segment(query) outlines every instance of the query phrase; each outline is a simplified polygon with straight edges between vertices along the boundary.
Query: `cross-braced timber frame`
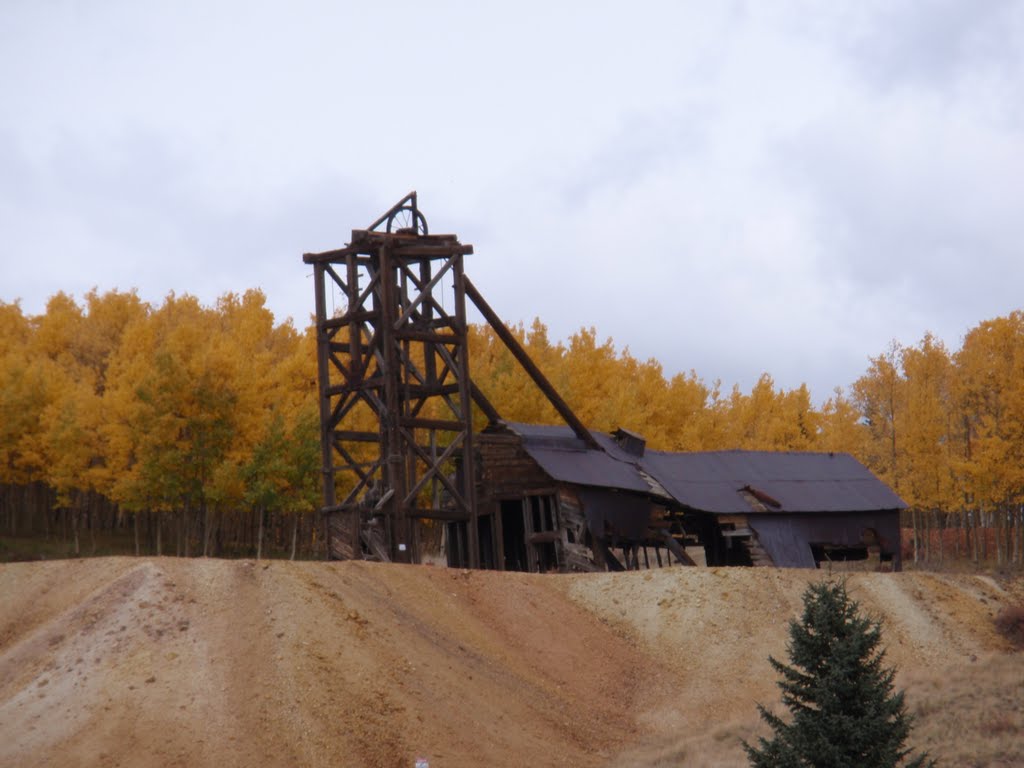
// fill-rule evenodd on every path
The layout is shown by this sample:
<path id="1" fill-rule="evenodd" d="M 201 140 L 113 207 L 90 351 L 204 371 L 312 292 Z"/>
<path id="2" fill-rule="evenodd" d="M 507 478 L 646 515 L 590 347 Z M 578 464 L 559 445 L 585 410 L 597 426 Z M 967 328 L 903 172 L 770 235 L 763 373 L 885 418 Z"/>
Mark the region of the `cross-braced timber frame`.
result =
<path id="1" fill-rule="evenodd" d="M 451 235 L 430 235 L 413 191 L 364 230 L 353 230 L 350 244 L 342 249 L 303 256 L 314 267 L 318 370 L 325 519 L 330 521 L 327 539 L 331 557 L 344 559 L 365 557 L 402 562 L 419 562 L 417 520 L 465 521 L 469 566 L 479 567 L 479 553 L 471 403 L 474 398 L 491 419 L 498 416 L 479 392 L 474 392 L 469 376 L 463 257 L 474 250 Z M 451 286 L 451 304 L 445 301 L 445 287 Z"/>

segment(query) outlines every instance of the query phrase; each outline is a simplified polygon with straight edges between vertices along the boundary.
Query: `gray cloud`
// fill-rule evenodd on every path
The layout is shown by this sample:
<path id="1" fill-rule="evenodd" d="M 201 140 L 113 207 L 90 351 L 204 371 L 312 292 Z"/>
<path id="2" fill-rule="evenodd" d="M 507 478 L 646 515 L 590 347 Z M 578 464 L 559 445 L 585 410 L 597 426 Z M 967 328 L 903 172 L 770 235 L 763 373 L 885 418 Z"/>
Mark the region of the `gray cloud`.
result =
<path id="1" fill-rule="evenodd" d="M 1024 3 L 808 3 L 576 5 L 521 3 L 496 9 L 482 4 L 174 4 L 9 4 L 0 9 L 0 207 L 2 300 L 21 296 L 33 312 L 55 291 L 137 287 L 151 301 L 175 289 L 211 301 L 224 291 L 262 286 L 275 313 L 304 322 L 313 304 L 301 252 L 339 246 L 409 189 L 417 188 L 433 231 L 454 231 L 477 247 L 466 268 L 500 313 L 513 322 L 540 316 L 558 339 L 591 324 L 637 356 L 748 388 L 766 370 L 785 388 L 807 382 L 818 400 L 856 378 L 893 336 L 911 344 L 931 329 L 954 345 L 971 324 L 1019 306 L 1024 104 Z"/>

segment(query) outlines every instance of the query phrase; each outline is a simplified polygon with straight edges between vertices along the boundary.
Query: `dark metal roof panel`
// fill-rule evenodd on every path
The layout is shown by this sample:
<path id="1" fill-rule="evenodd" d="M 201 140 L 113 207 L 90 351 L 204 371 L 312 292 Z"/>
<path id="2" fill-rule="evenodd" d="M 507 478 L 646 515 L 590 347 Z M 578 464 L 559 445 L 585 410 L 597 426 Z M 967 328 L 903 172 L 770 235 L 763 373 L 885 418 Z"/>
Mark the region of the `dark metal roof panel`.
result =
<path id="1" fill-rule="evenodd" d="M 747 451 L 725 451 L 690 453 L 673 453 L 648 451 L 640 462 L 641 466 L 657 479 L 675 499 L 692 508 L 717 513 L 748 513 L 754 511 L 739 492 L 749 485 L 781 503 L 778 512 L 825 512 L 905 509 L 905 503 L 872 473 L 849 454 L 833 453 Z"/>
<path id="2" fill-rule="evenodd" d="M 531 442 L 551 441 L 568 446 L 574 446 L 584 450 L 585 446 L 582 440 L 576 437 L 571 428 L 565 425 L 543 425 L 512 422 L 503 422 L 501 426 L 523 438 L 524 443 Z"/>
<path id="3" fill-rule="evenodd" d="M 524 449 L 549 476 L 561 482 L 650 493 L 652 489 L 635 464 L 633 460 L 620 460 L 617 454 L 630 456 L 617 447 L 609 436 L 598 433 L 593 433 L 600 444 L 608 450 L 608 442 L 617 449 L 615 453 L 588 450 L 583 442 L 567 426 L 533 425 L 508 422 L 504 425 L 511 431 L 521 437 Z"/>
<path id="4" fill-rule="evenodd" d="M 621 462 L 602 452 L 590 450 L 567 450 L 536 444 L 524 443 L 524 448 L 543 470 L 555 480 L 583 485 L 603 487 L 644 492 L 650 492 L 651 489 L 635 466 Z"/>
<path id="5" fill-rule="evenodd" d="M 824 511 L 830 512 L 875 511 L 906 508 L 902 500 L 880 481 L 873 477 L 859 479 L 768 481 L 757 487 L 782 503 L 782 511 L 809 512 Z"/>

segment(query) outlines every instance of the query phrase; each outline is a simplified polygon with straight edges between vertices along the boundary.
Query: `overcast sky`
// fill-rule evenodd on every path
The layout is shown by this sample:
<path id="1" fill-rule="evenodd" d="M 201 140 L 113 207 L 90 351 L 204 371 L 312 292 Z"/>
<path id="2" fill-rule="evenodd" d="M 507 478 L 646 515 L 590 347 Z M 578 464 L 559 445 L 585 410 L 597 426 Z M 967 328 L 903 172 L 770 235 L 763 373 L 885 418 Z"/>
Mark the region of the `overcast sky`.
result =
<path id="1" fill-rule="evenodd" d="M 764 371 L 787 389 L 806 381 L 818 402 L 856 379 L 893 338 L 912 345 L 930 330 L 954 349 L 971 326 L 1024 305 L 1024 1 L 674 2 L 187 2 L 6 0 L 0 4 L 0 297 L 36 314 L 53 293 L 136 288 L 144 299 L 158 303 L 171 290 L 212 302 L 222 293 L 260 286 L 276 316 L 305 326 L 313 307 L 313 282 L 300 254 L 339 246 L 413 188 L 433 232 L 453 232 L 476 247 L 465 268 L 492 305 L 510 323 L 540 317 L 556 339 L 587 325 L 640 358 L 657 357 L 668 374 L 693 369 L 705 380 L 749 388 Z"/>

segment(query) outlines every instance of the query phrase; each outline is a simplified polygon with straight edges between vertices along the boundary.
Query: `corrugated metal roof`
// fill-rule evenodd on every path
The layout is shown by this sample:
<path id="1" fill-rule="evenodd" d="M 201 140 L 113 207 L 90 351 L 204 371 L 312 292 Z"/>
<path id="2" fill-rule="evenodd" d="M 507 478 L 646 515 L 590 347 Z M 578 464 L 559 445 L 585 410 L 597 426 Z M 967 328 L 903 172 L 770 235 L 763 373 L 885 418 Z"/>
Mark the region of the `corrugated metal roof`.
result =
<path id="1" fill-rule="evenodd" d="M 653 489 L 644 479 L 634 464 L 618 460 L 608 452 L 588 450 L 583 442 L 568 427 L 506 423 L 508 429 L 522 438 L 524 449 L 545 472 L 557 481 L 592 486 L 650 493 Z M 607 435 L 594 435 L 603 446 Z"/>
<path id="2" fill-rule="evenodd" d="M 604 452 L 588 450 L 568 427 L 507 423 L 504 427 L 522 438 L 524 449 L 555 481 L 659 494 L 663 490 L 682 505 L 698 510 L 721 514 L 758 512 L 741 492 L 748 486 L 781 504 L 771 512 L 843 512 L 905 509 L 905 502 L 848 453 L 745 451 L 724 451 L 677 453 L 647 450 L 641 458 L 622 449 L 610 435 L 592 432 Z"/>
<path id="3" fill-rule="evenodd" d="M 641 461 L 642 466 L 658 479 L 670 494 L 681 503 L 692 508 L 716 513 L 746 513 L 755 511 L 739 491 L 748 486 L 779 502 L 778 512 L 827 512 L 905 509 L 904 501 L 848 453 L 737 451 L 675 453 L 648 451 Z"/>

